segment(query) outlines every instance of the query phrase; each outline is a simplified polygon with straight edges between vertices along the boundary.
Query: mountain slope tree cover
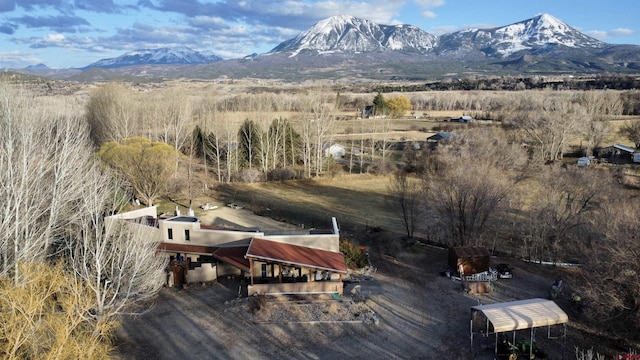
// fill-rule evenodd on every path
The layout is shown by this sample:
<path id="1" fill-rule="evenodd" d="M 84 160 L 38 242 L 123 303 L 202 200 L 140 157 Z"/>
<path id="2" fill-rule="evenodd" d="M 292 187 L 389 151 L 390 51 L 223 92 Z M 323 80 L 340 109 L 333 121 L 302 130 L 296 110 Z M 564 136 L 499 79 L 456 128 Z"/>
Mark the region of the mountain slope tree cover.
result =
<path id="1" fill-rule="evenodd" d="M 66 103 L 54 105 L 25 91 L 0 84 L 0 175 L 0 287 L 1 299 L 0 353 L 6 358 L 34 358 L 38 357 L 77 358 L 74 354 L 82 354 L 97 358 L 109 357 L 111 335 L 121 314 L 141 311 L 139 307 L 133 307 L 159 291 L 164 267 L 163 259 L 156 256 L 153 240 L 136 225 L 113 226 L 105 223 L 104 215 L 120 210 L 114 197 L 114 179 L 95 161 L 87 123 L 77 116 L 81 111 Z"/>

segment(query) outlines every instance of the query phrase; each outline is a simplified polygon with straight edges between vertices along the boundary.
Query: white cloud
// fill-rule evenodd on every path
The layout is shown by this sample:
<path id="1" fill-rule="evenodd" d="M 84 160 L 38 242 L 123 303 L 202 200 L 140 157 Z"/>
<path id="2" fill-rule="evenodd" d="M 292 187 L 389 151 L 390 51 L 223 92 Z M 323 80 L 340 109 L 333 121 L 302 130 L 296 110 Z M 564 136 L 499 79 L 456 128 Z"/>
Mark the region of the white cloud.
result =
<path id="1" fill-rule="evenodd" d="M 437 15 L 433 12 L 428 10 L 427 11 L 423 11 L 421 14 L 422 17 L 425 18 L 429 19 L 430 18 L 435 18 L 436 16 Z"/>
<path id="2" fill-rule="evenodd" d="M 431 9 L 441 6 L 445 4 L 445 0 L 413 0 L 416 5 L 421 8 L 421 16 L 428 19 L 430 18 L 434 18 L 438 15 Z"/>
<path id="3" fill-rule="evenodd" d="M 600 40 L 608 40 L 620 37 L 635 35 L 635 31 L 631 29 L 623 28 L 617 28 L 610 30 L 592 30 L 584 31 L 584 33 L 590 36 Z"/>
<path id="4" fill-rule="evenodd" d="M 66 42 L 66 38 L 64 34 L 60 34 L 58 33 L 56 34 L 50 34 L 46 35 L 43 39 L 43 42 L 47 43 L 56 44 L 61 44 L 65 42 Z"/>

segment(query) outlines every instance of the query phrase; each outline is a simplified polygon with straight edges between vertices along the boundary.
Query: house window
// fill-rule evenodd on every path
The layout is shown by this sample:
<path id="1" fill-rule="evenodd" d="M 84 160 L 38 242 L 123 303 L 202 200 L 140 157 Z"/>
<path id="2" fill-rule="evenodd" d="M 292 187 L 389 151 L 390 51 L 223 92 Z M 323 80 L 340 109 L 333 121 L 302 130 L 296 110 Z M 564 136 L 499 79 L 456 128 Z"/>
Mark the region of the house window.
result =
<path id="1" fill-rule="evenodd" d="M 261 264 L 261 274 L 262 278 L 266 278 L 267 276 L 267 264 Z"/>
<path id="2" fill-rule="evenodd" d="M 188 229 L 185 229 L 185 240 L 188 241 L 190 240 L 190 233 Z"/>
<path id="3" fill-rule="evenodd" d="M 168 238 L 169 240 L 173 240 L 173 232 L 171 228 L 166 229 L 168 230 Z"/>

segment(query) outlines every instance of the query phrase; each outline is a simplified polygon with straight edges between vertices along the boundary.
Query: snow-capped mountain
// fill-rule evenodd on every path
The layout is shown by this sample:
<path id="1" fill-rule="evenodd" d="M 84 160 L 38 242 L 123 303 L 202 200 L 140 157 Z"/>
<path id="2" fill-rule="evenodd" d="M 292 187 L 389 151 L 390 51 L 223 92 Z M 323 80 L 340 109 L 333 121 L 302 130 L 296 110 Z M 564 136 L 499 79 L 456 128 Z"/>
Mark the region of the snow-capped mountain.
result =
<path id="1" fill-rule="evenodd" d="M 579 49 L 599 49 L 604 48 L 606 44 L 594 38 L 588 36 L 569 26 L 558 19 L 548 14 L 542 14 L 533 18 L 502 27 L 490 29 L 470 29 L 442 35 L 439 39 L 439 45 L 435 50 L 439 55 L 475 52 L 490 56 L 506 57 L 521 51 L 542 51 L 559 47 Z"/>
<path id="2" fill-rule="evenodd" d="M 383 25 L 346 15 L 336 16 L 320 21 L 296 37 L 281 43 L 266 54 L 252 54 L 239 59 L 222 60 L 218 56 L 185 48 L 168 48 L 133 51 L 116 58 L 101 60 L 84 68 L 110 68 L 84 77 L 73 74 L 73 78 L 83 82 L 87 79 L 126 78 L 131 76 L 184 77 L 214 78 L 219 77 L 257 77 L 300 80 L 305 78 L 370 79 L 394 79 L 425 80 L 452 74 L 589 74 L 606 72 L 615 73 L 637 73 L 640 69 L 640 46 L 607 44 L 586 35 L 548 14 L 541 15 L 505 26 L 488 29 L 471 29 L 435 36 L 411 25 Z M 132 66 L 148 64 L 186 64 L 191 66 Z"/>
<path id="3" fill-rule="evenodd" d="M 83 69 L 98 67 L 99 68 L 117 68 L 126 66 L 156 64 L 203 64 L 222 60 L 222 58 L 208 51 L 204 52 L 200 52 L 186 47 L 175 47 L 173 48 L 143 49 L 139 50 L 135 50 L 115 58 L 103 59 L 93 63 Z"/>
<path id="4" fill-rule="evenodd" d="M 305 52 L 314 54 L 337 53 L 353 53 L 372 52 L 388 50 L 423 53 L 429 51 L 437 42 L 437 37 L 411 25 L 380 25 L 370 21 L 346 15 L 341 15 L 328 18 L 317 23 L 295 38 L 282 42 L 268 53 L 275 53 L 290 52 L 292 56 Z"/>
<path id="5" fill-rule="evenodd" d="M 411 25 L 380 25 L 370 21 L 344 15 L 331 17 L 317 23 L 308 30 L 294 38 L 283 42 L 273 49 L 269 53 L 288 53 L 292 56 L 302 53 L 309 54 L 377 52 L 387 50 L 443 56 L 449 55 L 473 57 L 507 57 L 522 51 L 529 52 L 554 50 L 558 47 L 581 49 L 600 49 L 608 45 L 582 33 L 549 14 L 542 14 L 533 18 L 506 26 L 490 29 L 469 29 L 442 35 L 437 37 Z"/>

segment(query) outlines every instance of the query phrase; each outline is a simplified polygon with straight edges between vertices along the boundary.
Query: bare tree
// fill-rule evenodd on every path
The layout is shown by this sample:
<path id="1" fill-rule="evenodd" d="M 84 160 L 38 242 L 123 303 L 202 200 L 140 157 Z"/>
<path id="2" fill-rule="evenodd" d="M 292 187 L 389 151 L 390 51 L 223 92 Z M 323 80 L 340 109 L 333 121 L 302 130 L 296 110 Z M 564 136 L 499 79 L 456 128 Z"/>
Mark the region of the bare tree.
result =
<path id="1" fill-rule="evenodd" d="M 413 238 L 417 223 L 419 211 L 420 195 L 420 187 L 417 179 L 412 179 L 406 171 L 402 170 L 397 170 L 391 178 L 389 186 L 390 191 L 401 210 L 402 217 L 407 235 L 409 239 Z"/>
<path id="2" fill-rule="evenodd" d="M 640 148 L 640 121 L 635 121 L 633 122 L 629 122 L 622 126 L 619 130 L 620 135 L 624 136 L 629 140 L 633 142 L 636 148 Z"/>
<path id="3" fill-rule="evenodd" d="M 83 315 L 95 321 L 97 330 L 104 323 L 125 314 L 138 314 L 144 312 L 143 304 L 153 298 L 162 285 L 166 259 L 157 253 L 157 246 L 160 239 L 157 229 L 141 224 L 135 224 L 123 221 L 105 221 L 103 214 L 113 212 L 116 201 L 110 197 L 112 185 L 108 176 L 96 172 L 84 192 L 79 206 L 80 215 L 68 246 L 74 274 L 89 288 L 95 302 L 93 309 Z"/>
<path id="4" fill-rule="evenodd" d="M 131 91 L 124 85 L 120 83 L 108 83 L 92 92 L 86 106 L 86 116 L 91 128 L 91 137 L 97 147 L 109 141 L 119 141 L 125 138 L 136 136 L 138 135 L 138 124 L 135 103 L 132 99 Z"/>
<path id="5" fill-rule="evenodd" d="M 80 350 L 83 356 L 100 356 L 98 351 L 108 352 L 108 348 L 99 345 L 113 334 L 115 316 L 133 310 L 132 306 L 154 295 L 162 279 L 159 275 L 161 261 L 156 258 L 155 237 L 124 224 L 105 224 L 103 216 L 117 209 L 118 199 L 109 197 L 115 193 L 112 179 L 100 171 L 101 167 L 95 161 L 87 123 L 65 111 L 43 106 L 40 100 L 25 92 L 0 85 L 0 176 L 0 270 L 2 299 L 10 303 L 2 303 L 3 315 L 12 316 L 15 321 L 0 328 L 4 339 L 12 339 L 10 351 L 4 353 L 17 358 L 31 358 L 33 353 L 24 352 L 27 339 L 32 346 L 26 351 L 37 350 L 35 355 L 50 354 L 52 358 L 77 358 Z M 51 267 L 54 259 L 61 261 L 65 266 Z M 2 340 L 0 347 L 8 344 Z"/>
<path id="6" fill-rule="evenodd" d="M 37 98 L 26 92 L 0 86 L 0 144 L 0 213 L 0 252 L 2 259 L 0 266 L 0 274 L 5 275 L 11 272 L 18 278 L 18 263 L 44 259 L 55 251 L 55 242 L 64 232 L 73 215 L 76 202 L 87 179 L 91 148 L 86 123 L 71 114 L 53 117 L 59 110 L 51 110 L 42 105 Z"/>
<path id="7" fill-rule="evenodd" d="M 588 216 L 596 210 L 601 198 L 602 189 L 606 187 L 606 182 L 602 181 L 603 174 L 597 174 L 591 169 L 579 169 L 575 167 L 547 166 L 541 171 L 539 192 L 537 191 L 529 210 L 531 214 L 528 219 L 531 224 L 529 234 L 533 240 L 542 242 L 534 246 L 539 248 L 543 254 L 555 261 L 569 255 L 567 245 L 572 236 L 580 227 L 584 227 L 588 220 Z"/>
<path id="8" fill-rule="evenodd" d="M 524 150 L 517 145 L 508 142 L 499 132 L 475 131 L 466 133 L 453 140 L 447 149 L 439 149 L 434 163 L 426 167 L 425 178 L 426 208 L 430 219 L 452 240 L 453 244 L 463 246 L 481 244 L 489 221 L 500 214 L 500 206 L 517 183 L 522 179 L 527 162 Z"/>
<path id="9" fill-rule="evenodd" d="M 640 237 L 640 223 L 634 220 L 640 216 L 637 194 L 617 188 L 610 193 L 611 199 L 603 204 L 598 212 L 594 213 L 587 219 L 591 225 L 592 236 L 571 243 L 583 254 L 584 265 L 578 273 L 573 287 L 589 306 L 584 313 L 593 321 L 601 324 L 624 336 L 637 336 L 637 329 L 640 324 L 640 303 L 637 295 L 640 291 L 640 282 L 637 277 L 640 272 L 640 264 L 637 260 L 640 254 L 637 244 Z"/>
<path id="10" fill-rule="evenodd" d="M 585 152 L 585 156 L 590 156 L 593 154 L 593 150 L 600 146 L 602 142 L 609 133 L 609 124 L 600 117 L 586 116 L 581 123 L 578 124 L 578 131 L 584 140 L 586 144 L 584 144 Z"/>
<path id="11" fill-rule="evenodd" d="M 516 113 L 511 122 L 514 126 L 523 130 L 527 135 L 526 141 L 531 141 L 536 148 L 539 159 L 554 161 L 562 158 L 564 152 L 568 142 L 577 133 L 578 126 L 586 114 L 578 104 L 574 104 L 567 102 L 563 99 L 556 99 L 542 98 L 533 103 L 525 106 L 532 106 L 532 111 L 523 111 L 522 107 Z"/>
<path id="12" fill-rule="evenodd" d="M 174 176 L 177 175 L 178 165 L 179 165 L 180 153 L 188 140 L 192 128 L 193 118 L 192 108 L 190 99 L 179 89 L 172 89 L 161 98 L 155 101 L 159 101 L 156 105 L 159 111 L 158 118 L 161 128 L 163 132 L 162 141 L 173 146 L 176 151 L 174 157 L 175 163 L 174 172 Z"/>
<path id="13" fill-rule="evenodd" d="M 333 108 L 330 103 L 330 95 L 317 90 L 302 98 L 303 105 L 302 126 L 300 133 L 303 146 L 303 158 L 305 163 L 306 173 L 307 177 L 311 177 L 312 169 L 316 177 L 320 175 L 324 169 L 324 146 L 331 143 L 332 139 L 335 116 L 333 113 Z"/>

